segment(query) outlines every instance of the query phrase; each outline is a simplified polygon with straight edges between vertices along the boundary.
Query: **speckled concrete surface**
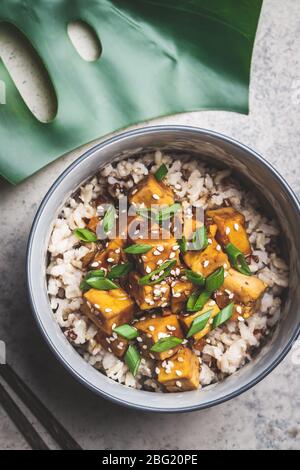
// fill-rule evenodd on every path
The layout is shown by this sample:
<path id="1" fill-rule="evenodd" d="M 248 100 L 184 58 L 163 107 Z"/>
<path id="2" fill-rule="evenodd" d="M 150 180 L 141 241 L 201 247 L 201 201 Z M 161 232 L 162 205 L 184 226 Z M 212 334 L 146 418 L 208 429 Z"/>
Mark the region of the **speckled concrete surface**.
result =
<path id="1" fill-rule="evenodd" d="M 300 362 L 293 351 L 275 371 L 253 389 L 234 400 L 205 411 L 182 415 L 150 415 L 121 408 L 97 397 L 85 389 L 66 373 L 45 345 L 35 325 L 26 299 L 24 265 L 27 237 L 34 214 L 46 190 L 65 167 L 81 153 L 77 150 L 61 159 L 16 188 L 1 180 L 1 213 L 2 217 L 0 262 L 1 268 L 1 294 L 0 339 L 6 340 L 9 361 L 50 409 L 73 434 L 85 449 L 234 449 L 300 449 L 300 382 L 299 378 Z M 250 116 L 221 112 L 205 112 L 184 114 L 155 121 L 155 123 L 176 123 L 200 126 L 223 132 L 251 146 L 267 158 L 284 176 L 299 196 L 300 194 L 299 161 L 300 137 L 300 58 L 299 51 L 300 29 L 299 0 L 265 0 L 254 52 L 251 87 Z M 0 408 L 0 449 L 28 448 L 26 444 Z"/>

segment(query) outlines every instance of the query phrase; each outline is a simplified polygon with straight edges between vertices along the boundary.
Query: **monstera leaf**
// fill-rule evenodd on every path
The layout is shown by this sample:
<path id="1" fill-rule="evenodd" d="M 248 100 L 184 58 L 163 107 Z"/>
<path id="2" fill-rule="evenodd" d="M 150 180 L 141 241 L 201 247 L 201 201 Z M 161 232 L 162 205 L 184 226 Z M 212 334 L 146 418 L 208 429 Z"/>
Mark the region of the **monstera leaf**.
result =
<path id="1" fill-rule="evenodd" d="M 21 0 L 0 0 L 0 20 L 13 24 L 26 36 L 41 58 L 52 81 L 58 100 L 57 115 L 53 121 L 45 124 L 38 121 L 27 108 L 4 66 L 0 62 L 0 79 L 6 84 L 6 104 L 0 105 L 0 173 L 13 183 L 20 181 L 66 152 L 93 139 L 129 125 L 163 115 L 193 110 L 216 109 L 247 113 L 250 66 L 253 44 L 262 1 L 257 0 Z M 93 63 L 86 62 L 77 53 L 67 35 L 67 24 L 74 20 L 83 20 L 94 29 L 102 44 L 102 56 Z"/>

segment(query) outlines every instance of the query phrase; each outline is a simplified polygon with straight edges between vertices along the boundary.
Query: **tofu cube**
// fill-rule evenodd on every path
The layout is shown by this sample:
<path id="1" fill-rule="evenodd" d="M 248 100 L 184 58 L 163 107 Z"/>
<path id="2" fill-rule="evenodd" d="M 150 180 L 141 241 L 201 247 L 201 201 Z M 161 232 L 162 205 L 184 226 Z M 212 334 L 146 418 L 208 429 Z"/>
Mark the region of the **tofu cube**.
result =
<path id="1" fill-rule="evenodd" d="M 161 239 L 157 240 L 149 239 L 135 240 L 135 244 L 146 244 L 152 246 L 152 247 L 148 252 L 143 254 L 138 257 L 138 266 L 141 273 L 145 275 L 151 272 L 156 269 L 166 261 L 169 260 L 176 260 L 176 265 L 173 267 L 179 266 L 180 262 L 179 257 L 180 251 L 179 247 L 175 238 L 169 238 L 165 239 Z"/>
<path id="2" fill-rule="evenodd" d="M 198 317 L 210 310 L 212 310 L 210 317 L 210 319 L 202 330 L 192 336 L 196 342 L 200 340 L 210 332 L 212 328 L 212 319 L 218 314 L 220 310 L 218 306 L 214 300 L 209 300 L 200 311 L 193 313 L 189 315 L 184 315 L 180 316 L 180 322 L 184 329 L 186 333 L 187 333 L 192 325 L 193 321 Z"/>
<path id="3" fill-rule="evenodd" d="M 188 347 L 181 347 L 172 357 L 169 361 L 163 361 L 157 365 L 157 369 L 159 369 L 157 378 L 159 383 L 163 385 L 168 392 L 177 392 L 197 390 L 199 388 L 200 372 L 200 367 L 198 357 Z"/>
<path id="4" fill-rule="evenodd" d="M 114 354 L 119 358 L 123 357 L 128 347 L 128 341 L 115 333 L 113 333 L 113 336 L 109 335 L 108 335 L 103 331 L 100 328 L 97 334 L 96 338 L 97 340 L 105 350 Z"/>
<path id="5" fill-rule="evenodd" d="M 103 269 L 108 270 L 113 266 L 122 262 L 126 262 L 127 258 L 125 253 L 123 250 L 124 244 L 124 240 L 120 238 L 116 238 L 107 242 L 107 245 L 104 250 L 101 251 L 96 254 L 93 260 L 90 264 L 90 267 L 93 267 L 94 269 L 98 269 L 105 268 Z"/>
<path id="6" fill-rule="evenodd" d="M 135 304 L 124 290 L 120 288 L 106 291 L 103 290 L 91 289 L 84 293 L 85 302 L 83 306 L 83 311 L 95 324 L 99 328 L 107 334 L 111 335 L 114 323 L 117 326 L 130 322 L 132 319 L 135 308 Z"/>
<path id="7" fill-rule="evenodd" d="M 211 242 L 205 249 L 201 251 L 197 251 L 193 250 L 187 252 L 183 257 L 186 264 L 190 269 L 206 277 L 212 273 L 217 269 L 222 266 L 229 268 L 230 264 L 227 255 L 223 252 L 221 248 L 218 244 L 215 239 L 211 238 Z"/>
<path id="8" fill-rule="evenodd" d="M 134 323 L 134 327 L 138 329 L 142 342 L 139 343 L 142 351 L 145 355 L 149 355 L 151 353 L 156 359 L 163 360 L 173 355 L 181 345 L 178 345 L 166 351 L 158 353 L 150 352 L 151 347 L 162 338 L 169 336 L 174 336 L 179 338 L 183 338 L 182 331 L 178 319 L 176 315 L 169 315 L 167 316 L 156 316 L 155 318 L 149 317 Z"/>
<path id="9" fill-rule="evenodd" d="M 217 229 L 216 239 L 225 247 L 228 243 L 232 243 L 234 245 L 242 252 L 246 255 L 251 254 L 251 247 L 249 241 L 248 236 L 245 229 L 245 219 L 243 215 L 231 207 L 225 207 L 215 210 L 207 211 L 206 215 L 213 220 L 213 222 L 217 225 L 218 231 Z"/>
<path id="10" fill-rule="evenodd" d="M 230 295 L 230 293 L 234 294 L 233 300 L 237 303 L 241 303 L 247 306 L 250 306 L 256 303 L 261 297 L 265 291 L 267 287 L 265 283 L 255 276 L 248 276 L 241 273 L 231 268 L 228 272 L 228 275 L 224 278 L 224 283 L 221 289 Z"/>
<path id="11" fill-rule="evenodd" d="M 171 285 L 171 309 L 173 313 L 181 313 L 185 306 L 187 300 L 192 293 L 195 289 L 195 286 L 189 281 L 177 280 L 179 281 L 174 281 Z"/>
<path id="12" fill-rule="evenodd" d="M 140 285 L 138 282 L 141 277 L 137 272 L 131 272 L 129 275 L 129 286 L 131 295 L 135 300 L 141 310 L 147 310 L 160 307 L 165 307 L 169 305 L 170 301 L 170 287 L 166 281 L 153 285 Z"/>
<path id="13" fill-rule="evenodd" d="M 154 175 L 150 174 L 150 175 L 143 179 L 138 184 L 131 192 L 129 199 L 130 204 L 139 205 L 144 203 L 144 206 L 149 208 L 154 205 L 172 205 L 174 202 L 174 194 L 172 189 L 164 183 L 157 181 Z"/>

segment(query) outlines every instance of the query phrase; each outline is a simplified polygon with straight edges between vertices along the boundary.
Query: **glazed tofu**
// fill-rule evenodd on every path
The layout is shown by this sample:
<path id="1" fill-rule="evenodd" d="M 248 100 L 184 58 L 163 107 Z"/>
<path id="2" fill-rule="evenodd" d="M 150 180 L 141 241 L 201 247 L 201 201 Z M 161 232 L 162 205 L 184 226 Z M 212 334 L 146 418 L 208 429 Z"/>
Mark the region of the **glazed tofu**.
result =
<path id="1" fill-rule="evenodd" d="M 97 227 L 100 221 L 100 218 L 97 216 L 93 217 L 92 217 L 89 221 L 87 225 L 87 228 L 92 231 L 95 232 L 96 232 Z"/>
<path id="2" fill-rule="evenodd" d="M 124 244 L 124 240 L 120 238 L 116 238 L 107 242 L 107 245 L 104 250 L 101 251 L 96 254 L 93 260 L 90 264 L 90 267 L 97 269 L 103 268 L 107 270 L 111 267 L 122 262 L 125 262 L 127 259 L 125 252 L 123 250 Z"/>
<path id="3" fill-rule="evenodd" d="M 129 199 L 130 204 L 140 205 L 144 203 L 144 206 L 149 208 L 154 205 L 172 205 L 174 202 L 174 194 L 171 188 L 162 182 L 157 181 L 154 175 L 151 174 L 145 178 L 141 181 L 138 184 L 131 192 Z"/>
<path id="4" fill-rule="evenodd" d="M 114 325 L 118 326 L 131 321 L 133 317 L 134 309 L 134 303 L 128 295 L 123 289 L 119 288 L 106 291 L 103 290 L 91 289 L 84 293 L 85 302 L 83 308 L 84 313 L 94 322 L 96 326 L 109 335 L 111 335 Z"/>
<path id="5" fill-rule="evenodd" d="M 103 331 L 99 330 L 96 337 L 97 340 L 105 350 L 114 354 L 119 358 L 123 357 L 127 349 L 128 345 L 128 341 L 115 333 L 113 333 L 113 336 L 105 334 Z"/>
<path id="6" fill-rule="evenodd" d="M 169 238 L 165 239 L 161 239 L 157 240 L 149 239 L 136 240 L 135 243 L 138 244 L 147 244 L 153 247 L 146 253 L 139 255 L 138 260 L 138 264 L 140 272 L 144 275 L 148 274 L 156 269 L 166 261 L 169 260 L 176 260 L 176 266 L 180 265 L 179 255 L 180 251 L 179 247 L 175 238 Z"/>
<path id="7" fill-rule="evenodd" d="M 229 294 L 233 294 L 233 301 L 236 303 L 241 303 L 245 305 L 251 305 L 256 303 L 261 297 L 265 291 L 267 287 L 265 283 L 258 278 L 254 276 L 248 276 L 241 273 L 233 269 L 229 269 L 228 274 L 224 279 L 224 283 L 221 289 L 222 290 Z"/>
<path id="8" fill-rule="evenodd" d="M 248 236 L 245 229 L 245 219 L 243 215 L 231 207 L 225 207 L 220 209 L 208 211 L 206 212 L 207 217 L 212 219 L 217 226 L 217 231 L 216 238 L 222 245 L 224 247 L 229 243 L 231 243 L 237 247 L 240 251 L 247 255 L 251 254 L 251 247 L 249 241 Z"/>
<path id="9" fill-rule="evenodd" d="M 212 319 L 218 314 L 220 310 L 218 306 L 214 300 L 209 300 L 204 306 L 201 310 L 190 315 L 184 315 L 180 316 L 180 321 L 186 333 L 188 332 L 194 320 L 198 317 L 202 315 L 207 311 L 212 310 L 210 317 L 210 319 L 202 330 L 192 336 L 196 342 L 200 340 L 210 332 L 212 328 Z"/>
<path id="10" fill-rule="evenodd" d="M 170 392 L 191 391 L 199 388 L 200 370 L 199 361 L 195 353 L 186 347 L 181 347 L 172 357 L 169 361 L 164 361 L 158 364 L 156 369 L 158 374 L 157 378 L 158 382 L 164 386 L 166 390 Z"/>
<path id="11" fill-rule="evenodd" d="M 200 251 L 188 251 L 183 257 L 186 264 L 190 269 L 206 277 L 212 273 L 217 269 L 222 266 L 226 269 L 230 267 L 227 255 L 223 252 L 220 246 L 215 239 L 211 238 L 210 240 L 211 242 L 204 250 Z"/>
<path id="12" fill-rule="evenodd" d="M 171 309 L 173 313 L 181 313 L 185 306 L 186 302 L 188 298 L 192 293 L 195 289 L 195 286 L 189 281 L 177 280 L 179 281 L 173 281 L 171 287 Z"/>
<path id="13" fill-rule="evenodd" d="M 148 355 L 152 346 L 160 339 L 169 336 L 174 336 L 179 338 L 183 338 L 182 331 L 178 319 L 176 315 L 170 315 L 166 316 L 156 316 L 155 318 L 149 317 L 134 323 L 134 327 L 138 329 L 142 342 L 140 342 L 141 351 Z M 178 349 L 181 345 L 177 345 L 171 349 L 158 353 L 150 352 L 156 359 L 163 360 L 172 356 Z"/>
<path id="14" fill-rule="evenodd" d="M 141 310 L 147 310 L 160 307 L 167 307 L 170 302 L 170 287 L 166 281 L 153 285 L 141 285 L 138 283 L 141 275 L 136 272 L 131 272 L 129 276 L 129 286 L 131 295 L 135 300 Z"/>
<path id="15" fill-rule="evenodd" d="M 245 319 L 249 318 L 255 311 L 258 306 L 257 302 L 247 306 L 242 303 L 234 303 L 233 316 L 232 314 L 231 320 L 236 320 L 241 316 Z M 214 298 L 219 308 L 222 309 L 226 307 L 231 301 L 235 302 L 235 297 L 233 293 L 227 289 L 225 291 L 223 285 L 219 290 L 214 293 Z"/>

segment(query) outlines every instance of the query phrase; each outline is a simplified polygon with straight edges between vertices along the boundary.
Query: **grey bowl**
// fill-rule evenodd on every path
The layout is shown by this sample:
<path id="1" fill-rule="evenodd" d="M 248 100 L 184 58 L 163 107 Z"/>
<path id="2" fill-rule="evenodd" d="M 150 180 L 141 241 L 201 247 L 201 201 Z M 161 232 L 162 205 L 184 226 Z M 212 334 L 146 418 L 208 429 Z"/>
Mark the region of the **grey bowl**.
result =
<path id="1" fill-rule="evenodd" d="M 300 239 L 299 235 L 300 219 L 300 207 L 297 198 L 284 180 L 272 166 L 254 151 L 232 139 L 208 130 L 182 126 L 155 126 L 122 133 L 94 147 L 79 158 L 63 172 L 50 189 L 42 202 L 34 220 L 28 244 L 27 261 L 27 278 L 29 295 L 35 317 L 44 336 L 53 351 L 69 372 L 85 385 L 97 393 L 117 403 L 143 410 L 165 412 L 178 412 L 202 409 L 221 403 L 242 393 L 260 381 L 278 365 L 291 348 L 299 333 L 299 310 L 300 302 L 298 285 L 300 277 Z M 47 245 L 54 218 L 68 196 L 103 165 L 115 158 L 121 159 L 153 148 L 187 152 L 221 167 L 230 167 L 244 183 L 249 186 L 259 195 L 262 205 L 270 212 L 275 214 L 282 228 L 284 236 L 283 244 L 290 267 L 290 286 L 284 306 L 280 323 L 275 332 L 253 361 L 221 383 L 194 392 L 163 394 L 134 390 L 121 385 L 103 375 L 87 363 L 68 342 L 53 317 L 49 304 L 46 289 L 46 278 L 45 274 Z"/>

